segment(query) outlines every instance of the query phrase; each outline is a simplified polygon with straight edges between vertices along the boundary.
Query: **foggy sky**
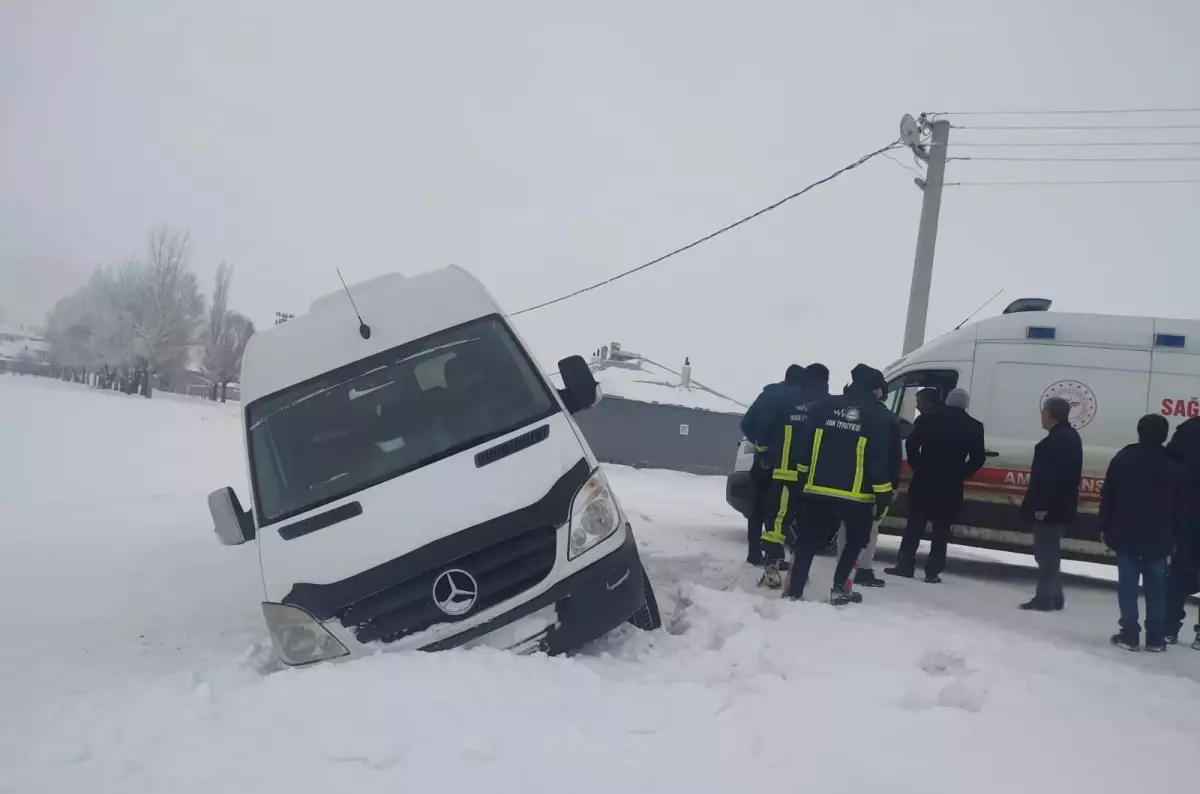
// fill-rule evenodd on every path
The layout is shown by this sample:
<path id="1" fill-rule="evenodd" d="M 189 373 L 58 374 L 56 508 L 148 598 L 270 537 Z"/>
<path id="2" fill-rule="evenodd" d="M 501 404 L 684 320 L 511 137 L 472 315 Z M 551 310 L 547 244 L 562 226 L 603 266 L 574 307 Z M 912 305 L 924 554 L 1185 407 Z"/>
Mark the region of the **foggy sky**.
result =
<path id="1" fill-rule="evenodd" d="M 635 266 L 770 203 L 893 139 L 904 112 L 1080 108 L 1200 107 L 1200 2 L 799 2 L 345 2 L 64 2 L 5 0 L 0 5 L 0 301 L 10 322 L 40 322 L 55 300 L 83 283 L 92 269 L 141 251 L 148 228 L 163 221 L 192 231 L 195 269 L 206 287 L 223 259 L 235 267 L 231 306 L 268 325 L 276 311 L 298 312 L 337 286 L 336 267 L 354 282 L 391 270 L 412 273 L 454 262 L 476 273 L 510 312 Z M 751 224 L 627 280 L 516 320 L 548 370 L 562 356 L 616 341 L 671 365 L 690 355 L 697 379 L 747 401 L 790 362 L 825 361 L 839 383 L 857 360 L 883 366 L 899 356 L 921 195 L 909 170 L 881 158 Z M 1195 317 L 1200 271 L 1200 184 L 1103 187 L 947 187 L 931 299 L 930 337 L 948 330 L 997 290 L 1006 292 L 985 314 L 1020 296 L 1044 295 L 1066 310 Z M 1200 162 L 1024 164 L 952 161 L 948 181 L 1200 177 Z M 955 131 L 955 141 L 1200 140 L 1199 129 L 1068 133 Z M 975 151 L 971 154 L 1050 156 L 1200 156 L 1200 147 Z M 1200 123 L 1195 115 L 1116 117 L 1113 121 Z"/>

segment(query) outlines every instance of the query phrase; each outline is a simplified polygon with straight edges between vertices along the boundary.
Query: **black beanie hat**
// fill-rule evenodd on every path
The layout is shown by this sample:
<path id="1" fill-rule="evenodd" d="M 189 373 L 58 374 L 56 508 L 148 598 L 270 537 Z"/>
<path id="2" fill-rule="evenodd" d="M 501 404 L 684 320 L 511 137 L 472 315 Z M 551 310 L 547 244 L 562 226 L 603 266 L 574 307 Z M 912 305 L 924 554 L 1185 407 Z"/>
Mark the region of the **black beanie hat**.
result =
<path id="1" fill-rule="evenodd" d="M 886 381 L 882 373 L 878 370 L 865 364 L 860 363 L 851 370 L 852 383 L 864 389 L 870 390 L 881 389 L 886 395 L 887 387 Z"/>

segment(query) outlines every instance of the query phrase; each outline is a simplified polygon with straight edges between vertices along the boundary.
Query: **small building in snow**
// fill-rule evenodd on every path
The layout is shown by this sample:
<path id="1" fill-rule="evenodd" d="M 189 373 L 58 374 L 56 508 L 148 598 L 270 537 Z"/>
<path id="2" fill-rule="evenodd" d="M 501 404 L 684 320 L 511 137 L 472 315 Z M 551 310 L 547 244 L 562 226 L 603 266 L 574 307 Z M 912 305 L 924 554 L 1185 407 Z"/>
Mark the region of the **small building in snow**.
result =
<path id="1" fill-rule="evenodd" d="M 40 334 L 24 326 L 12 327 L 0 325 L 0 372 L 11 372 L 19 374 L 45 375 L 49 373 L 49 344 Z"/>
<path id="2" fill-rule="evenodd" d="M 695 381 L 689 359 L 677 371 L 639 354 L 624 350 L 615 342 L 598 350 L 589 363 L 604 396 L 597 405 L 577 415 L 576 419 L 590 446 L 601 461 L 646 468 L 661 468 L 701 474 L 726 474 L 732 466 L 741 437 L 740 422 L 746 405 Z"/>

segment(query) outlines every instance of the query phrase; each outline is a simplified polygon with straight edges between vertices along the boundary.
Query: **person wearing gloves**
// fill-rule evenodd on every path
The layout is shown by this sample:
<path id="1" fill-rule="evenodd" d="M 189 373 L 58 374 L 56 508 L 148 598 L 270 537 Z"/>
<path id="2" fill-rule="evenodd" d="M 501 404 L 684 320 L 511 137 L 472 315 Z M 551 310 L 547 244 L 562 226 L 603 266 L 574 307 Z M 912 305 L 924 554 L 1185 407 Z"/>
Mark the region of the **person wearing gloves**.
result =
<path id="1" fill-rule="evenodd" d="M 799 445 L 798 460 L 799 481 L 803 495 L 798 524 L 793 565 L 785 596 L 796 600 L 802 597 L 816 550 L 828 540 L 828 527 L 844 524 L 847 537 L 834 574 L 829 600 L 835 605 L 851 603 L 851 592 L 844 586 L 859 554 L 868 543 L 873 521 L 883 516 L 891 503 L 893 488 L 890 466 L 893 428 L 892 414 L 879 402 L 886 393 L 886 381 L 880 371 L 861 363 L 852 370 L 852 381 L 840 395 L 828 397 L 809 405 L 807 430 Z"/>
<path id="2" fill-rule="evenodd" d="M 772 474 L 775 468 L 769 446 L 769 438 L 774 429 L 772 423 L 783 407 L 791 406 L 801 394 L 806 369 L 798 364 L 788 365 L 783 382 L 767 384 L 747 410 L 740 425 L 743 436 L 756 446 L 750 476 L 753 504 L 747 527 L 747 564 L 762 565 L 761 539 L 763 534 L 768 497 L 773 480 Z"/>

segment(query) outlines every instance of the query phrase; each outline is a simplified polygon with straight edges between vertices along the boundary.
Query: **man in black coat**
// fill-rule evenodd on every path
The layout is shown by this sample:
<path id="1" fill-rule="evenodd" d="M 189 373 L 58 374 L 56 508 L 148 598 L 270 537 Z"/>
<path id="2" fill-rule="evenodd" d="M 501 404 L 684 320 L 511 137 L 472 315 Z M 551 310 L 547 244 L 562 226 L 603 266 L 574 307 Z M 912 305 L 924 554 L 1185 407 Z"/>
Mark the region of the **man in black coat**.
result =
<path id="1" fill-rule="evenodd" d="M 947 548 L 952 527 L 962 507 L 965 481 L 979 471 L 986 459 L 983 425 L 965 412 L 970 397 L 964 390 L 955 389 L 948 396 L 946 406 L 941 406 L 939 393 L 924 394 L 921 411 L 905 444 L 909 465 L 913 472 L 908 493 L 909 499 L 908 518 L 896 567 L 884 570 L 887 574 L 912 578 L 915 571 L 915 556 L 927 523 L 931 523 L 933 531 L 931 549 L 925 565 L 925 582 L 938 584 L 945 565 Z"/>
<path id="2" fill-rule="evenodd" d="M 1184 520 L 1186 475 L 1183 465 L 1170 457 L 1164 447 L 1170 429 L 1166 417 L 1147 414 L 1137 424 L 1138 443 L 1127 446 L 1116 454 L 1109 465 L 1101 495 L 1099 522 L 1102 539 L 1117 554 L 1120 631 L 1111 638 L 1112 644 L 1130 651 L 1138 651 L 1141 637 L 1138 608 L 1139 579 L 1144 588 L 1146 607 L 1146 651 L 1166 651 L 1165 626 L 1166 616 L 1167 560 L 1174 550 Z"/>
<path id="3" fill-rule="evenodd" d="M 1175 552 L 1171 558 L 1167 587 L 1166 642 L 1174 645 L 1186 619 L 1186 604 L 1188 596 L 1200 590 L 1200 418 L 1190 418 L 1177 427 L 1167 447 L 1167 453 L 1184 466 L 1187 481 L 1186 490 L 1185 512 Z M 1200 651 L 1200 616 L 1195 627 L 1196 635 L 1192 648 Z"/>
<path id="4" fill-rule="evenodd" d="M 1038 565 L 1038 581 L 1035 598 L 1021 605 L 1022 609 L 1040 611 L 1062 610 L 1065 604 L 1061 572 L 1061 542 L 1066 529 L 1077 516 L 1079 483 L 1082 476 L 1082 442 L 1078 433 L 1070 424 L 1070 404 L 1064 399 L 1055 397 L 1047 400 L 1042 407 L 1041 421 L 1048 434 L 1035 447 L 1029 482 L 1022 508 L 1022 517 L 1032 526 L 1034 555 Z"/>

